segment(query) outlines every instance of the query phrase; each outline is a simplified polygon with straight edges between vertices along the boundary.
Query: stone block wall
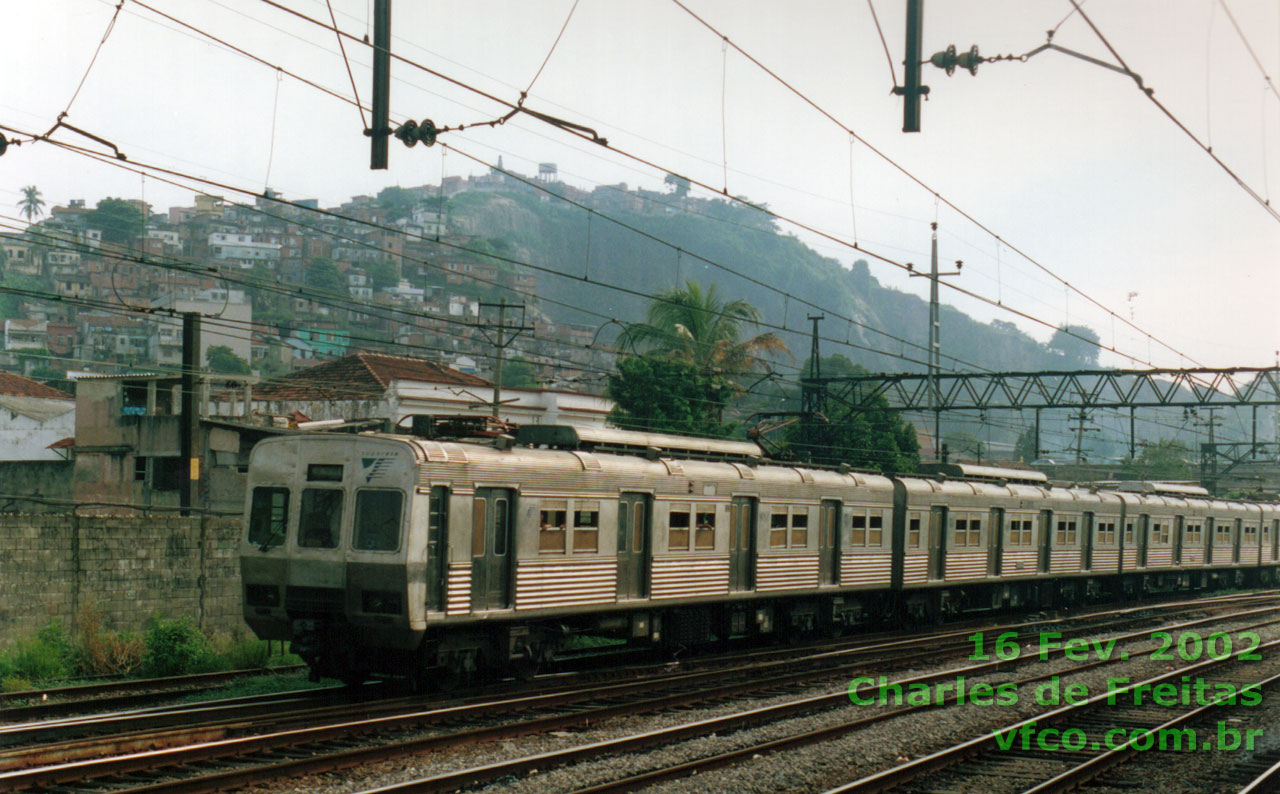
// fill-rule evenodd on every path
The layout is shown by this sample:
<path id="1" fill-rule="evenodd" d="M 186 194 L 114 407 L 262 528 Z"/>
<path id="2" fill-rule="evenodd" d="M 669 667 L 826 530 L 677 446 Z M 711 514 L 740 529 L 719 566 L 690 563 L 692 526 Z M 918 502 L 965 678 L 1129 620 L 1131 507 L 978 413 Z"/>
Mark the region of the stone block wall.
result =
<path id="1" fill-rule="evenodd" d="M 147 618 L 158 613 L 171 618 L 187 617 L 207 631 L 248 633 L 242 619 L 237 542 L 243 522 L 237 517 L 87 517 L 64 514 L 0 515 L 0 646 L 29 635 L 55 618 L 72 628 L 86 609 L 96 610 L 106 628 L 139 631 Z"/>

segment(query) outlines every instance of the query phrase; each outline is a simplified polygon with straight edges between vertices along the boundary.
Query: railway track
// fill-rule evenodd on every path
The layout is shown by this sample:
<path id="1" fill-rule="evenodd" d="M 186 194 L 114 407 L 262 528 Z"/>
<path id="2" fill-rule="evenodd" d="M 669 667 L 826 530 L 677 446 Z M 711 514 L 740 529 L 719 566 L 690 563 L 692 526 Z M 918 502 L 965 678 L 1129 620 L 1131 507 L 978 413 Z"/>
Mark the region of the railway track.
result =
<path id="1" fill-rule="evenodd" d="M 330 711 L 282 712 L 267 720 L 245 714 L 240 722 L 196 726 L 184 736 L 178 728 L 110 737 L 107 743 L 42 744 L 41 758 L 80 758 L 18 770 L 22 755 L 12 755 L 10 770 L 0 774 L 0 791 L 74 784 L 78 790 L 91 790 L 96 780 L 116 791 L 216 791 L 278 778 L 352 767 L 429 750 L 438 751 L 527 734 L 579 730 L 619 716 L 686 709 L 695 703 L 729 702 L 749 694 L 777 695 L 812 688 L 816 679 L 843 676 L 869 669 L 895 670 L 927 658 L 935 661 L 944 650 L 960 655 L 973 647 L 959 628 L 940 646 L 938 637 L 903 639 L 810 652 L 806 664 L 794 656 L 753 661 L 736 669 L 721 668 L 611 684 L 406 711 L 406 704 L 363 704 L 365 710 L 386 708 L 386 714 L 355 720 L 350 710 L 335 706 Z M 526 764 L 543 765 L 619 752 L 747 726 L 847 704 L 844 691 L 830 695 L 783 698 L 786 702 L 766 709 L 749 709 L 681 726 L 669 733 L 651 733 L 614 744 L 571 749 L 564 758 L 525 760 Z M 1149 622 L 1151 606 L 1077 616 L 1079 634 L 1102 632 L 1099 621 Z M 1253 604 L 1257 596 L 1180 602 L 1155 611 L 1214 611 Z M 952 678 L 961 671 L 999 670 L 1005 662 L 999 661 L 933 673 L 932 680 Z M 1049 621 L 1030 621 L 1016 625 L 1030 636 Z M 1228 619 L 1215 614 L 1178 624 L 1183 627 Z M 1271 596 L 1270 605 L 1243 613 L 1259 617 L 1279 610 Z M 121 775 L 134 780 L 158 780 L 128 789 L 120 788 Z M 516 773 L 515 767 L 485 771 L 484 779 Z M 452 778 L 440 788 L 416 790 L 443 790 L 463 784 Z M 204 767 L 200 775 L 191 773 L 196 764 Z"/>
<path id="2" fill-rule="evenodd" d="M 1010 724 L 932 754 L 830 790 L 827 794 L 871 794 L 875 792 L 1014 791 L 1026 794 L 1048 794 L 1075 790 L 1147 750 L 1229 751 L 1251 742 L 1250 728 L 1238 728 L 1219 721 L 1216 732 L 1203 730 L 1205 721 L 1216 712 L 1245 707 L 1247 692 L 1261 692 L 1280 684 L 1280 659 L 1273 653 L 1269 659 L 1264 652 L 1280 650 L 1280 639 L 1258 646 L 1259 659 L 1244 660 L 1241 652 L 1229 657 L 1198 662 L 1094 695 L 1086 700 Z M 1161 686 L 1181 687 L 1187 677 L 1213 671 L 1216 683 L 1230 684 L 1234 694 L 1193 700 L 1193 707 L 1176 710 L 1152 702 L 1151 693 Z M 1071 737 L 1067 746 L 1056 738 L 1047 744 L 1041 740 L 1048 728 L 1054 737 Z"/>

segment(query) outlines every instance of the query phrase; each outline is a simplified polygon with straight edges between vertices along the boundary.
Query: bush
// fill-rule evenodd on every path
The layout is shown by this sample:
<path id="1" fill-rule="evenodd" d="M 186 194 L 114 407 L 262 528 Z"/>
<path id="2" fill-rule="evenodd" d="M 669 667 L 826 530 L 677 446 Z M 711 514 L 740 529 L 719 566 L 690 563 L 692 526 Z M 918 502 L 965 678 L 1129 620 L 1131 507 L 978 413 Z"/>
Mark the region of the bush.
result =
<path id="1" fill-rule="evenodd" d="M 86 676 L 109 675 L 124 675 L 135 672 L 142 666 L 145 649 L 143 639 L 128 632 L 111 633 L 101 627 L 101 613 L 90 607 L 82 611 L 79 623 L 80 631 L 74 650 L 75 666 L 79 673 Z"/>
<path id="2" fill-rule="evenodd" d="M 220 666 L 230 670 L 245 670 L 267 668 L 270 657 L 270 650 L 267 642 L 258 640 L 231 640 L 219 652 Z"/>
<path id="3" fill-rule="evenodd" d="M 17 688 L 29 688 L 30 682 L 65 677 L 71 673 L 71 648 L 61 621 L 54 620 L 31 637 L 21 640 L 6 651 L 0 658 L 0 678 L 6 691 L 13 691 Z"/>
<path id="4" fill-rule="evenodd" d="M 144 673 L 154 677 L 173 676 L 209 671 L 216 662 L 209 639 L 187 618 L 172 620 L 157 616 L 148 620 L 145 636 Z"/>

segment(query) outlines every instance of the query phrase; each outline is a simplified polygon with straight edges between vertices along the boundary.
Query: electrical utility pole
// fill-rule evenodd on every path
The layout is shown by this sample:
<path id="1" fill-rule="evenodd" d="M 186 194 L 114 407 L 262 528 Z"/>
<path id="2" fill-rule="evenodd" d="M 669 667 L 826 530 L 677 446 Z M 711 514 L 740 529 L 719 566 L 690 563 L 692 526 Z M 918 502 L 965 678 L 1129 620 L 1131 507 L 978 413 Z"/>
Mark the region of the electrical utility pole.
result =
<path id="1" fill-rule="evenodd" d="M 181 383 L 181 409 L 179 435 L 180 454 L 185 470 L 179 496 L 180 515 L 188 516 L 198 500 L 200 473 L 200 426 L 197 395 L 199 387 L 200 314 L 192 312 L 183 313 L 183 337 Z"/>
<path id="2" fill-rule="evenodd" d="M 480 309 L 498 308 L 498 320 L 496 324 L 490 323 L 479 326 L 480 331 L 487 341 L 496 348 L 493 391 L 492 416 L 498 419 L 501 402 L 502 373 L 505 351 L 524 331 L 533 331 L 532 327 L 524 325 L 525 305 L 509 305 L 504 296 L 499 303 L 479 303 Z M 507 309 L 518 310 L 520 314 L 520 320 L 512 324 L 506 324 Z"/>
<path id="3" fill-rule="evenodd" d="M 382 170 L 388 168 L 388 138 L 392 132 L 389 122 L 391 24 L 391 0 L 374 0 L 374 40 L 372 92 L 371 127 L 364 132 L 371 138 L 371 170 Z"/>
<path id="4" fill-rule="evenodd" d="M 904 86 L 894 86 L 893 92 L 904 97 L 904 132 L 920 132 L 921 99 L 929 93 L 929 87 L 922 85 L 921 67 L 923 62 L 922 52 L 923 10 L 924 0 L 907 0 L 906 35 L 904 66 Z"/>
<path id="5" fill-rule="evenodd" d="M 1069 425 L 1069 429 L 1076 431 L 1075 456 L 1075 462 L 1078 466 L 1084 462 L 1083 445 L 1085 432 L 1099 432 L 1098 428 L 1090 427 L 1086 424 L 1089 418 L 1089 414 L 1082 408 L 1079 412 L 1070 415 L 1070 419 L 1079 423 L 1076 425 Z"/>
<path id="6" fill-rule="evenodd" d="M 930 306 L 929 310 L 928 367 L 929 393 L 935 417 L 934 430 L 934 442 L 937 449 L 941 439 L 940 422 L 942 400 L 939 379 L 941 355 L 940 350 L 940 315 L 938 283 L 941 276 L 957 276 L 961 274 L 963 262 L 959 259 L 955 262 L 957 269 L 951 272 L 939 273 L 937 234 L 938 222 L 932 222 L 931 227 L 931 268 L 928 274 L 916 272 L 912 264 L 908 263 L 907 268 L 911 277 L 928 277 L 930 281 Z"/>

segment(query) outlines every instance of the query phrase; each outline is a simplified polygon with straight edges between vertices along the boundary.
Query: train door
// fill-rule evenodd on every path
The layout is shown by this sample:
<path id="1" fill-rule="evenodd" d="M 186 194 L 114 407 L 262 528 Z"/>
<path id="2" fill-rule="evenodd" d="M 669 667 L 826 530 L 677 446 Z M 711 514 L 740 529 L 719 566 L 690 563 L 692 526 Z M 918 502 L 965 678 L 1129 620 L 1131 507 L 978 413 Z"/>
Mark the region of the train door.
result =
<path id="1" fill-rule="evenodd" d="M 491 488 L 476 488 L 473 506 L 471 603 L 473 611 L 511 608 L 513 604 L 513 589 L 512 584 L 515 553 L 513 538 L 514 493 L 511 489 Z"/>
<path id="2" fill-rule="evenodd" d="M 1216 519 L 1212 517 L 1207 517 L 1204 523 L 1205 551 L 1205 565 L 1220 563 L 1222 558 L 1220 552 L 1215 553 L 1216 543 Z"/>
<path id="3" fill-rule="evenodd" d="M 1049 510 L 1041 510 L 1039 524 L 1040 534 L 1038 539 L 1037 570 L 1041 573 L 1048 573 L 1050 566 L 1050 545 L 1052 537 L 1053 521 L 1053 512 Z"/>
<path id="4" fill-rule="evenodd" d="M 1000 576 L 1002 572 L 1002 564 L 1005 518 L 1005 510 L 1001 508 L 992 508 L 989 519 L 990 529 L 988 549 L 988 576 Z"/>
<path id="5" fill-rule="evenodd" d="M 1181 565 L 1182 561 L 1182 557 L 1185 521 L 1183 516 L 1176 516 L 1174 519 L 1174 544 L 1172 552 L 1173 565 Z"/>
<path id="6" fill-rule="evenodd" d="M 942 580 L 945 575 L 945 564 L 947 528 L 947 508 L 942 506 L 934 506 L 931 511 L 929 533 L 929 579 Z"/>
<path id="7" fill-rule="evenodd" d="M 622 493 L 620 499 L 618 513 L 618 540 L 617 544 L 618 566 L 617 596 L 619 600 L 646 598 L 648 594 L 648 575 L 650 556 L 651 516 L 651 498 L 648 494 L 632 493 Z"/>
<path id="8" fill-rule="evenodd" d="M 1081 570 L 1088 571 L 1092 569 L 1092 557 L 1095 538 L 1095 514 L 1091 512 L 1084 512 L 1081 519 L 1081 558 L 1082 566 Z"/>
<path id="9" fill-rule="evenodd" d="M 740 592 L 754 590 L 754 572 L 756 552 L 757 500 L 753 497 L 733 497 L 730 507 L 730 529 L 729 540 L 730 568 L 729 588 L 731 592 Z"/>
<path id="10" fill-rule="evenodd" d="M 428 508 L 427 548 L 427 609 L 437 611 L 444 611 L 446 604 L 446 593 L 448 569 L 448 537 L 447 530 L 448 516 L 449 490 L 441 486 L 435 486 L 430 489 Z"/>
<path id="11" fill-rule="evenodd" d="M 819 524 L 819 585 L 833 585 L 839 583 L 841 545 L 840 502 L 836 500 L 823 500 L 820 505 Z"/>
<path id="12" fill-rule="evenodd" d="M 1137 559 L 1137 567 L 1142 568 L 1147 566 L 1147 562 L 1148 548 L 1150 540 L 1150 515 L 1144 515 L 1139 516 Z"/>

